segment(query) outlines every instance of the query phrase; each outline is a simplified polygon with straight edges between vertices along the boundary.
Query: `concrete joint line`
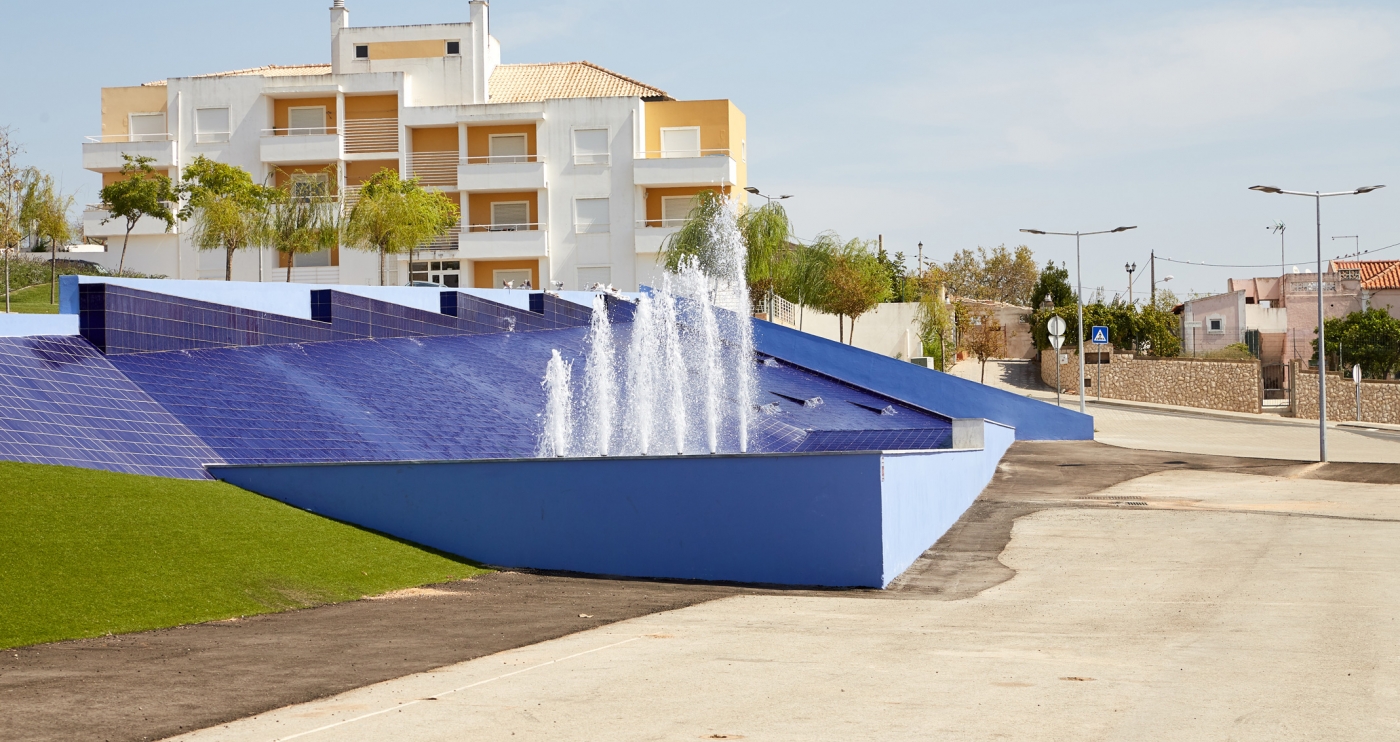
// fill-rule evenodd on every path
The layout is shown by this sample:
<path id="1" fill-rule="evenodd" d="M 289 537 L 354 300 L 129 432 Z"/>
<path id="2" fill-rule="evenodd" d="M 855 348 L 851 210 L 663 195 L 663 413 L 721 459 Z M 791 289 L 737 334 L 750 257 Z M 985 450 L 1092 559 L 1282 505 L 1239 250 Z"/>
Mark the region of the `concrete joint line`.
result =
<path id="1" fill-rule="evenodd" d="M 450 694 L 476 687 L 579 657 L 623 645 L 643 638 L 639 636 L 587 650 L 496 676 L 444 691 L 428 697 L 402 703 L 370 713 L 285 737 L 277 738 L 276 742 L 282 742 L 307 736 L 363 720 L 420 703 L 426 700 L 438 700 Z"/>

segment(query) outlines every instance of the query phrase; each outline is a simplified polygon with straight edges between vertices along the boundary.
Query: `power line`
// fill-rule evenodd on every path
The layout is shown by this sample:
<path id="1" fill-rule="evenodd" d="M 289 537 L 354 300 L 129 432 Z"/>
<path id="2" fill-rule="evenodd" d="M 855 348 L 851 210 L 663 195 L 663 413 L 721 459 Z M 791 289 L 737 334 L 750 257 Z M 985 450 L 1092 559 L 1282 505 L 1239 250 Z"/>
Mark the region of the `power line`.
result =
<path id="1" fill-rule="evenodd" d="M 1214 264 L 1201 262 L 1181 260 L 1158 256 L 1155 260 L 1180 264 L 1207 267 L 1248 268 L 1258 268 L 1275 267 L 1279 264 L 1242 265 L 1228 264 Z"/>

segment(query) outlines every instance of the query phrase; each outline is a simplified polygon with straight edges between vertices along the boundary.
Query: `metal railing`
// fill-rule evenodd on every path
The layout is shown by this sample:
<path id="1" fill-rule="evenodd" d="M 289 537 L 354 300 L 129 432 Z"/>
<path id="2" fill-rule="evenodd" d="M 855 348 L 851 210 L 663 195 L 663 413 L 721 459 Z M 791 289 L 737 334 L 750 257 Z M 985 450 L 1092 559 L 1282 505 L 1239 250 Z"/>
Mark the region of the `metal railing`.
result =
<path id="1" fill-rule="evenodd" d="M 498 155 L 476 156 L 466 157 L 461 160 L 463 164 L 494 164 L 517 163 L 542 162 L 544 161 L 541 156 L 534 154 L 527 154 L 523 155 Z"/>
<path id="2" fill-rule="evenodd" d="M 474 233 L 499 232 L 537 231 L 545 228 L 544 223 L 519 223 L 517 224 L 472 224 L 467 226 L 467 231 Z"/>
<path id="3" fill-rule="evenodd" d="M 777 295 L 773 295 L 768 298 L 771 304 L 771 312 L 770 321 L 792 327 L 796 327 L 796 308 L 791 302 Z"/>
<path id="4" fill-rule="evenodd" d="M 231 132 L 196 132 L 195 141 L 197 144 L 208 143 L 225 143 L 230 141 Z"/>
<path id="5" fill-rule="evenodd" d="M 338 133 L 338 128 L 331 126 L 319 126 L 315 127 L 277 128 L 264 129 L 260 132 L 262 136 L 309 136 L 334 135 Z"/>
<path id="6" fill-rule="evenodd" d="M 672 218 L 670 219 L 647 219 L 637 220 L 636 225 L 637 228 L 677 228 L 683 226 L 687 220 L 686 218 Z"/>
<path id="7" fill-rule="evenodd" d="M 654 159 L 687 158 L 715 156 L 729 156 L 732 151 L 726 148 L 719 149 L 680 149 L 658 150 L 643 150 L 638 152 L 638 159 Z"/>
<path id="8" fill-rule="evenodd" d="M 573 156 L 573 161 L 575 165 L 610 165 L 610 153 L 575 153 Z"/>
<path id="9" fill-rule="evenodd" d="M 407 157 L 407 169 L 411 177 L 417 177 L 422 185 L 431 186 L 457 186 L 457 168 L 459 159 L 456 151 L 424 151 L 411 153 Z"/>
<path id="10" fill-rule="evenodd" d="M 84 136 L 84 141 L 90 143 L 148 142 L 170 141 L 174 138 L 168 133 L 159 133 L 157 134 L 112 134 L 89 136 Z"/>
<path id="11" fill-rule="evenodd" d="M 346 185 L 341 192 L 341 199 L 343 206 L 343 211 L 347 216 L 358 202 L 363 187 L 359 185 Z"/>
<path id="12" fill-rule="evenodd" d="M 399 148 L 399 123 L 397 118 L 375 118 L 373 119 L 348 119 L 344 120 L 345 153 L 397 152 Z"/>

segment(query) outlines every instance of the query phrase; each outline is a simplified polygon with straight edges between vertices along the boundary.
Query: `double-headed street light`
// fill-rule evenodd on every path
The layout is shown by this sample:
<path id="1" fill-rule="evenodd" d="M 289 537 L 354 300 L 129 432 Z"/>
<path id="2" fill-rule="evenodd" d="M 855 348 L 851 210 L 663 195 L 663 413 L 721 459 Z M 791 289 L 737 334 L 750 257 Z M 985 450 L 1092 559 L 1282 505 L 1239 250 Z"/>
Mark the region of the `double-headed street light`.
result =
<path id="1" fill-rule="evenodd" d="M 1085 377 L 1084 346 L 1082 284 L 1082 274 L 1080 260 L 1080 237 L 1085 236 L 1124 232 L 1136 228 L 1136 226 L 1121 226 L 1111 230 L 1091 232 L 1053 232 L 1031 229 L 1021 229 L 1020 232 L 1041 235 L 1074 236 L 1076 240 L 1076 287 L 1078 331 L 1079 379 L 1078 383 L 1080 402 L 1080 412 L 1086 414 L 1085 393 L 1083 386 Z"/>
<path id="2" fill-rule="evenodd" d="M 1338 192 L 1307 192 L 1286 190 L 1271 186 L 1255 185 L 1249 189 L 1265 193 L 1293 195 L 1313 197 L 1315 201 L 1317 248 L 1317 283 L 1318 299 L 1317 303 L 1318 325 L 1319 416 L 1319 461 L 1327 462 L 1326 429 L 1326 417 L 1325 342 L 1322 255 L 1320 208 L 1321 198 L 1327 197 L 1364 194 L 1385 187 L 1384 185 L 1364 186 L 1353 190 Z"/>
<path id="3" fill-rule="evenodd" d="M 748 193 L 765 198 L 770 205 L 773 201 L 778 201 L 787 199 L 793 197 L 793 194 L 788 194 L 771 197 L 761 193 L 759 189 L 755 187 L 750 186 L 743 189 Z"/>

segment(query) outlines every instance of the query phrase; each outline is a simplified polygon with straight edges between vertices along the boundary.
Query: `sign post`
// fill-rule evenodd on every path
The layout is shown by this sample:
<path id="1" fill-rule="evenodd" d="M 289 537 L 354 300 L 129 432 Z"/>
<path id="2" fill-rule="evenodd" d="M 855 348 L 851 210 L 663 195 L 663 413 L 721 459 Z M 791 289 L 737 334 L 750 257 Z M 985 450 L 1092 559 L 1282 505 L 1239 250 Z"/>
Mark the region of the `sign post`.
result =
<path id="1" fill-rule="evenodd" d="M 1356 422 L 1362 422 L 1361 403 L 1361 369 L 1358 363 L 1353 366 L 1353 380 L 1355 384 L 1356 410 Z"/>
<path id="2" fill-rule="evenodd" d="M 1057 316 L 1052 316 L 1047 323 L 1047 328 L 1049 335 L 1049 341 L 1055 352 L 1057 376 L 1056 390 L 1057 394 L 1057 407 L 1061 406 L 1061 397 L 1062 387 L 1060 366 L 1062 365 L 1059 351 L 1062 347 L 1066 325 L 1065 321 Z"/>
<path id="3" fill-rule="evenodd" d="M 1094 345 L 1099 346 L 1096 350 L 1096 401 L 1101 401 L 1102 355 L 1102 346 L 1108 345 L 1109 339 L 1108 327 L 1104 326 L 1093 326 L 1091 333 L 1091 341 Z"/>

